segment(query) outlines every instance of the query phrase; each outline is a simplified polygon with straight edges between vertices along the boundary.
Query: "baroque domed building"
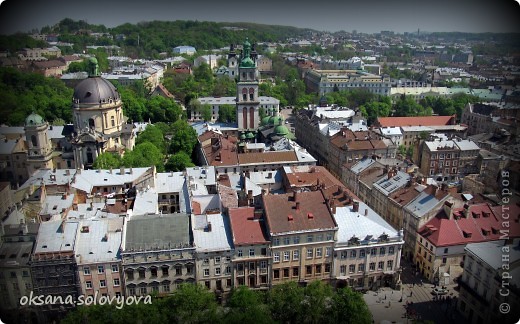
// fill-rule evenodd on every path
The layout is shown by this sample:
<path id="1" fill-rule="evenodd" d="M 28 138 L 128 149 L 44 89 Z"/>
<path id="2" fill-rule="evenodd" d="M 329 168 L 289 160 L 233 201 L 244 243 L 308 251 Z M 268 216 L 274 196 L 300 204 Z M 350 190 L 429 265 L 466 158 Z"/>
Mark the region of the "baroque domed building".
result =
<path id="1" fill-rule="evenodd" d="M 73 148 L 76 168 L 91 168 L 96 159 L 101 153 L 108 152 L 123 154 L 125 149 L 134 149 L 135 139 L 132 129 L 132 125 L 126 124 L 123 113 L 121 97 L 114 85 L 100 76 L 96 58 L 91 58 L 89 62 L 89 77 L 81 82 L 75 87 L 72 101 L 73 113 L 74 135 L 71 141 Z"/>

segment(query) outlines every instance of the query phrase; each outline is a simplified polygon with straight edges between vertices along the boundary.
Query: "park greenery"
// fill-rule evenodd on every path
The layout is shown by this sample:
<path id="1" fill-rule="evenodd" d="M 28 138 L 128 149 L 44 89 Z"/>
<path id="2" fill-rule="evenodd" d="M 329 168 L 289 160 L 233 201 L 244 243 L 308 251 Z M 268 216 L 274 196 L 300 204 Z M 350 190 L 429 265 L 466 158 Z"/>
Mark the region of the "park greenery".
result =
<path id="1" fill-rule="evenodd" d="M 367 306 L 361 294 L 353 291 L 348 287 L 335 290 L 327 284 L 316 280 L 303 288 L 294 282 L 290 282 L 275 286 L 268 291 L 256 291 L 244 286 L 235 289 L 219 305 L 214 293 L 210 291 L 201 285 L 183 284 L 169 296 L 161 298 L 154 296 L 151 303 L 126 305 L 118 308 L 114 305 L 102 305 L 82 306 L 69 313 L 62 323 L 126 323 L 130 322 L 177 323 L 315 323 L 338 323 L 357 324 L 372 323 L 372 319 Z"/>

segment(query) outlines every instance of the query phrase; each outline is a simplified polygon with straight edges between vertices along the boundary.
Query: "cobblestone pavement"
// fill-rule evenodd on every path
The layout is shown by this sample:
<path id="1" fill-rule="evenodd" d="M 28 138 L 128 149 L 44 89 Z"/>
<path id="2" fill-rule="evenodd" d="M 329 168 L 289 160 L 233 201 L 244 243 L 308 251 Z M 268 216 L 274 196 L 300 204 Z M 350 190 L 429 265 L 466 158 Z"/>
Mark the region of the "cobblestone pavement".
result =
<path id="1" fill-rule="evenodd" d="M 456 310 L 456 301 L 458 298 L 457 284 L 453 284 L 447 285 L 448 294 L 438 300 L 431 292 L 435 285 L 426 282 L 422 277 L 415 275 L 412 268 L 408 268 L 409 264 L 403 264 L 404 268 L 401 277 L 403 285 L 401 290 L 396 290 L 386 287 L 376 291 L 370 291 L 364 294 L 364 299 L 368 306 L 373 316 L 374 323 L 412 323 L 414 319 L 430 320 L 436 323 L 465 323 L 464 319 Z"/>

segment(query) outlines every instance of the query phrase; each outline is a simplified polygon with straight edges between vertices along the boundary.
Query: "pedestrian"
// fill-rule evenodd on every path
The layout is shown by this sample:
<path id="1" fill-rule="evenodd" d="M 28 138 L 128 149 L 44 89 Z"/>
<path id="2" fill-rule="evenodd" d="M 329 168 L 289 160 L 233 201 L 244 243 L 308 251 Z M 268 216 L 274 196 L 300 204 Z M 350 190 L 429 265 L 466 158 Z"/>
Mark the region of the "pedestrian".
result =
<path id="1" fill-rule="evenodd" d="M 410 291 L 410 297 L 412 297 L 413 291 Z"/>
<path id="2" fill-rule="evenodd" d="M 412 285 L 414 288 L 415 284 L 415 283 L 413 283 Z"/>

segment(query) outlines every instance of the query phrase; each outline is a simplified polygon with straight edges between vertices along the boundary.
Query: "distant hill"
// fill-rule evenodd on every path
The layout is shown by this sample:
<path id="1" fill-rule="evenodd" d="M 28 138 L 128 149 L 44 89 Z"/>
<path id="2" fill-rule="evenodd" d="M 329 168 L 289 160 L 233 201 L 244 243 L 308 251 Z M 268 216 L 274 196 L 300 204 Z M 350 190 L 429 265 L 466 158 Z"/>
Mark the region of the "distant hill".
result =
<path id="1" fill-rule="evenodd" d="M 91 25 L 84 21 L 75 21 L 67 17 L 54 26 L 42 28 L 41 33 L 47 34 L 51 33 L 60 34 L 59 41 L 74 43 L 77 49 L 81 49 L 88 45 L 117 45 L 123 47 L 125 51 L 136 56 L 147 57 L 152 57 L 162 52 L 168 52 L 174 47 L 181 45 L 192 45 L 198 50 L 207 50 L 229 46 L 232 43 L 242 43 L 247 36 L 251 42 L 280 42 L 292 38 L 306 37 L 320 32 L 314 30 L 288 26 L 268 25 L 243 22 L 233 23 L 198 21 L 153 21 L 134 24 L 127 23 L 113 28 L 108 28 L 102 25 Z M 105 32 L 105 36 L 98 34 Z"/>

